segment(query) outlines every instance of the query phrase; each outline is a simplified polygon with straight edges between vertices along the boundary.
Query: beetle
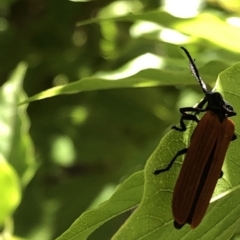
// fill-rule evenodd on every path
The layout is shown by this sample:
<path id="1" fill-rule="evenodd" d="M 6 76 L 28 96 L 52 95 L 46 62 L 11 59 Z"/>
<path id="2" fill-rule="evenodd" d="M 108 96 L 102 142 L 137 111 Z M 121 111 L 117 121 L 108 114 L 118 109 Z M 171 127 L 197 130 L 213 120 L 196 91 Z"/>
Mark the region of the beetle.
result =
<path id="1" fill-rule="evenodd" d="M 198 123 L 194 130 L 188 147 L 177 152 L 166 168 L 162 169 L 158 169 L 154 171 L 155 175 L 168 171 L 179 156 L 186 154 L 176 183 L 174 188 L 172 200 L 172 211 L 174 219 L 174 228 L 181 229 L 186 223 L 190 224 L 191 228 L 196 228 L 201 222 L 208 207 L 212 195 L 218 180 L 224 174 L 221 170 L 227 150 L 231 141 L 236 139 L 235 129 L 233 121 L 228 118 L 237 115 L 233 108 L 223 97 L 219 92 L 209 91 L 199 74 L 197 67 L 189 52 L 183 47 L 181 47 L 189 59 L 189 64 L 192 74 L 200 85 L 205 96 L 196 107 L 190 107 L 180 108 L 180 112 L 182 116 L 180 120 L 180 127 L 175 126 L 171 128 L 182 132 L 186 130 L 186 126 L 183 120 L 191 120 Z M 196 117 L 202 112 L 204 114 L 200 120 Z"/>

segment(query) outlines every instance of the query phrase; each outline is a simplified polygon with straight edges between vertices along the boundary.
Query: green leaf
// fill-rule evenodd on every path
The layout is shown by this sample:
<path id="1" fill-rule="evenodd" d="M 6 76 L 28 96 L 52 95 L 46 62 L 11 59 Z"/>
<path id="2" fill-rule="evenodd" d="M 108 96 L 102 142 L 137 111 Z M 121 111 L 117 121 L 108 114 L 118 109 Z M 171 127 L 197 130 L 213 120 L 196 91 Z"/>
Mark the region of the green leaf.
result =
<path id="1" fill-rule="evenodd" d="M 240 47 L 238 43 L 240 40 L 240 34 L 238 34 L 239 27 L 234 26 L 230 25 L 226 20 L 228 20 L 217 16 L 210 13 L 202 13 L 195 18 L 190 20 L 181 21 L 173 26 L 178 30 L 186 34 L 188 34 L 205 39 L 208 41 L 212 42 L 222 48 L 227 49 L 234 52 L 240 52 Z M 214 34 L 211 33 L 214 28 Z M 228 40 L 231 39 L 231 41 Z"/>
<path id="2" fill-rule="evenodd" d="M 175 17 L 164 11 L 160 10 L 155 10 L 153 11 L 145 12 L 138 14 L 129 14 L 124 16 L 107 18 L 98 18 L 85 21 L 78 23 L 78 26 L 82 26 L 88 24 L 97 23 L 103 21 L 107 21 L 111 20 L 118 21 L 130 21 L 143 20 L 153 22 L 171 29 L 177 30 L 183 33 L 187 34 L 204 39 L 217 45 L 220 47 L 227 49 L 234 52 L 240 52 L 240 48 L 239 43 L 240 39 L 239 28 L 235 26 L 229 24 L 226 19 L 221 16 L 217 16 L 207 12 L 201 13 L 197 17 L 189 19 L 184 19 Z M 213 33 L 214 28 L 214 35 Z M 231 39 L 231 41 L 228 40 Z"/>
<path id="3" fill-rule="evenodd" d="M 1 194 L 0 203 L 0 225 L 2 225 L 6 219 L 7 218 L 11 215 L 18 205 L 20 201 L 21 197 L 21 188 L 18 176 L 14 169 L 8 164 L 4 158 L 0 155 L 0 190 Z"/>
<path id="4" fill-rule="evenodd" d="M 1 130 L 0 147 L 0 190 L 2 196 L 0 200 L 0 225 L 10 216 L 19 204 L 21 197 L 21 186 L 25 185 L 29 181 L 33 174 L 33 168 L 34 162 L 32 145 L 30 137 L 28 133 L 29 128 L 29 124 L 26 113 L 26 106 L 18 107 L 18 104 L 21 99 L 26 97 L 22 89 L 22 83 L 27 67 L 25 63 L 20 63 L 17 67 L 8 81 L 0 88 L 0 106 L 1 110 L 0 115 L 0 126 Z"/>
<path id="5" fill-rule="evenodd" d="M 80 216 L 72 225 L 69 229 L 60 236 L 57 240 L 68 240 L 66 239 L 76 240 L 87 239 L 88 236 L 99 227 L 106 222 L 120 214 L 132 209 L 137 206 L 140 202 L 142 197 L 143 191 L 143 184 L 144 182 L 143 171 L 135 173 L 131 176 L 123 183 L 116 189 L 116 191 L 109 200 L 103 203 L 98 207 L 94 209 L 87 211 Z"/>
<path id="6" fill-rule="evenodd" d="M 201 239 L 204 235 L 204 239 L 228 239 L 232 236 L 239 221 L 240 208 L 239 199 L 240 184 L 239 171 L 239 133 L 240 129 L 238 117 L 232 117 L 236 123 L 236 132 L 238 139 L 231 143 L 226 157 L 223 169 L 224 174 L 222 179 L 219 180 L 214 194 L 214 199 L 218 200 L 211 204 L 201 224 L 194 230 L 190 230 L 189 225 L 185 225 L 181 230 L 174 229 L 171 208 L 171 200 L 174 187 L 182 162 L 181 157 L 177 160 L 169 171 L 157 176 L 153 174 L 154 170 L 164 168 L 178 151 L 188 145 L 193 129 L 191 123 L 185 134 L 180 133 L 172 130 L 162 139 L 159 145 L 148 161 L 145 170 L 145 189 L 143 198 L 141 203 L 137 209 L 125 223 L 112 239 L 117 240 L 124 239 L 128 240 L 141 239 L 147 240 L 158 239 Z M 240 112 L 240 62 L 221 73 L 218 80 L 216 90 L 222 92 L 224 96 L 234 107 L 236 112 Z"/>
<path id="7" fill-rule="evenodd" d="M 123 78 L 119 77 L 121 76 L 122 71 L 117 70 L 118 76 L 114 75 L 114 73 L 105 73 L 100 75 L 104 75 L 105 79 L 102 76 L 102 78 L 94 76 L 86 78 L 82 78 L 81 80 L 65 85 L 52 88 L 35 95 L 23 101 L 21 104 L 52 97 L 65 94 L 73 94 L 86 91 L 90 91 L 107 89 L 126 88 L 140 88 L 144 87 L 167 86 L 186 84 L 196 84 L 196 81 L 194 82 L 187 66 L 185 58 L 181 61 L 178 61 L 178 64 L 169 64 L 165 65 L 166 60 L 164 61 L 165 69 L 148 69 L 142 70 L 138 68 L 139 72 L 129 77 Z M 201 68 L 199 68 L 205 81 L 209 83 L 215 81 L 217 75 L 220 71 L 224 70 L 227 66 L 226 64 L 219 62 L 213 61 L 205 65 Z"/>
<path id="8" fill-rule="evenodd" d="M 33 145 L 30 138 L 29 133 L 29 121 L 26 112 L 26 106 L 17 106 L 21 100 L 26 98 L 26 96 L 22 89 L 22 84 L 25 73 L 27 67 L 25 63 L 20 63 L 13 73 L 9 80 L 4 84 L 0 90 L 0 106 L 1 110 L 0 117 L 1 136 L 0 141 L 0 152 L 4 157 L 14 168 L 17 172 L 20 178 L 23 185 L 27 184 L 33 175 L 35 171 L 35 162 L 33 152 Z"/>

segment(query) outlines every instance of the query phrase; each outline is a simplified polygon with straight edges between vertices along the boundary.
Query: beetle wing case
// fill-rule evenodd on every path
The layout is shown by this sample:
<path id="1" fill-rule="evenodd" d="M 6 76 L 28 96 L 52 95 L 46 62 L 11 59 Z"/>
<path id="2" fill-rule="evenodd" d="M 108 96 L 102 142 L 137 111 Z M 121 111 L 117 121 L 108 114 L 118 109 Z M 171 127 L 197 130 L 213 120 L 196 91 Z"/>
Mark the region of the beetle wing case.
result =
<path id="1" fill-rule="evenodd" d="M 186 155 L 174 190 L 172 204 L 172 209 L 176 227 L 179 228 L 186 223 L 189 223 L 193 229 L 200 223 L 206 211 L 216 184 L 221 174 L 221 170 L 227 149 L 234 134 L 234 123 L 226 117 L 221 123 L 218 117 L 213 111 L 207 111 L 202 118 L 195 129 Z"/>

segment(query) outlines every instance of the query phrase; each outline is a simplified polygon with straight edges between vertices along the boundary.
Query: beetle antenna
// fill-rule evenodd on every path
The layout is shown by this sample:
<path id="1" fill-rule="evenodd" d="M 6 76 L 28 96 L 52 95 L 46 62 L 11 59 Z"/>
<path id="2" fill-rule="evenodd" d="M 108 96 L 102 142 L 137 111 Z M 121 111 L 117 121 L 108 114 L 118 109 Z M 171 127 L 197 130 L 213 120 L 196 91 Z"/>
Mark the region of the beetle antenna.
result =
<path id="1" fill-rule="evenodd" d="M 197 68 L 195 64 L 195 60 L 193 60 L 190 54 L 186 48 L 182 47 L 180 47 L 185 53 L 187 56 L 189 60 L 189 65 L 191 72 L 195 78 L 199 83 L 204 93 L 206 94 L 208 90 L 207 89 L 206 85 L 203 80 L 202 80 L 200 76 Z"/>

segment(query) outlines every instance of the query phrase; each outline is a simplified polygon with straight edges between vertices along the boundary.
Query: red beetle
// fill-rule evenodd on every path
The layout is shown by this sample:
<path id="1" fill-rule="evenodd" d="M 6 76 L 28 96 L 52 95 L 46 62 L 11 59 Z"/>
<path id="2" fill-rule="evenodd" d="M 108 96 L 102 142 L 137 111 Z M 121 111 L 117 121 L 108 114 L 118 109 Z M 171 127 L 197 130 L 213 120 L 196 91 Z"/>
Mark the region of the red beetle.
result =
<path id="1" fill-rule="evenodd" d="M 198 123 L 193 133 L 189 147 L 181 150 L 176 154 L 167 167 L 163 169 L 155 170 L 154 174 L 156 175 L 169 170 L 179 155 L 186 154 L 184 161 L 173 192 L 172 207 L 175 228 L 179 229 L 186 223 L 190 224 L 191 228 L 195 228 L 199 225 L 203 218 L 218 180 L 223 174 L 221 170 L 228 147 L 231 141 L 236 139 L 234 123 L 228 117 L 236 115 L 231 105 L 224 100 L 222 95 L 218 92 L 208 91 L 206 86 L 201 78 L 193 60 L 189 53 L 185 48 L 181 47 L 188 57 L 191 71 L 193 75 L 199 83 L 205 95 L 204 99 L 195 107 L 179 108 L 182 115 L 180 122 L 180 128 L 175 126 L 172 128 L 178 131 L 186 131 L 186 126 L 183 120 L 192 120 Z M 196 115 L 201 112 L 206 112 L 199 121 Z"/>

